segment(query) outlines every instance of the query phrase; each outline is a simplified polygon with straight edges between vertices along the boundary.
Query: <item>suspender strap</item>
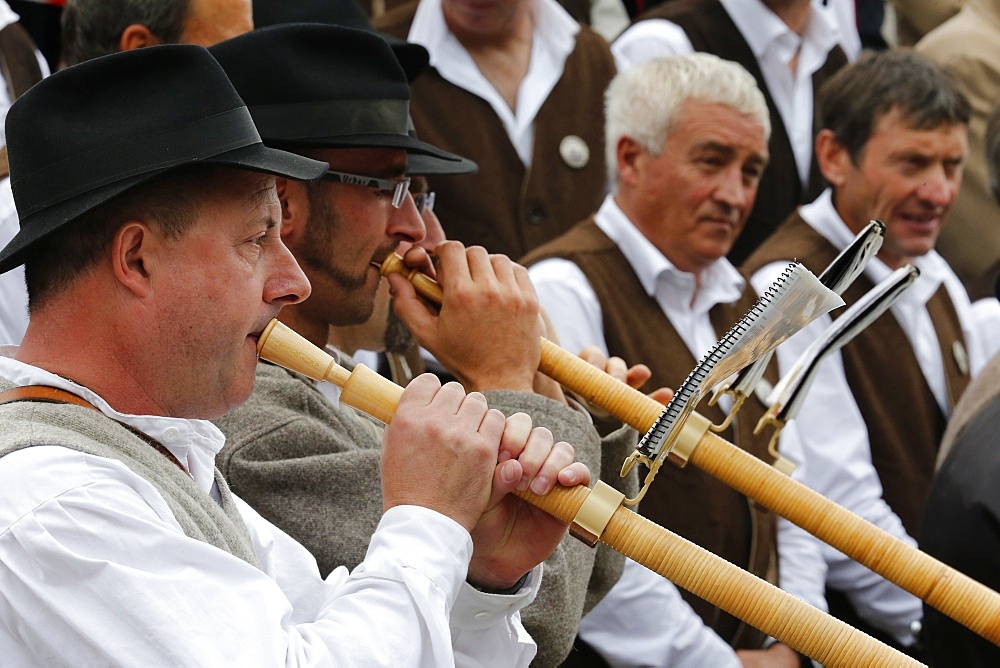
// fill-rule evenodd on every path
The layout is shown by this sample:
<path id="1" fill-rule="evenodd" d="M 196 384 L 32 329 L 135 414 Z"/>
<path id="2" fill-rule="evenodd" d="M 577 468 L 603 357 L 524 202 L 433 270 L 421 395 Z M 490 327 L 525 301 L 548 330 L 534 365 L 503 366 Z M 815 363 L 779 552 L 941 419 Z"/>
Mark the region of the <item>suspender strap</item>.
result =
<path id="1" fill-rule="evenodd" d="M 21 401 L 39 401 L 49 403 L 67 403 L 97 410 L 91 403 L 72 393 L 55 387 L 35 385 L 19 386 L 0 393 L 0 404 Z"/>
<path id="2" fill-rule="evenodd" d="M 28 385 L 15 387 L 0 393 L 0 405 L 21 401 L 36 401 L 46 403 L 65 403 L 91 409 L 100 413 L 94 405 L 75 394 L 55 387 L 38 385 Z M 117 422 L 164 455 L 186 475 L 190 475 L 173 453 L 156 440 L 126 424 Z"/>

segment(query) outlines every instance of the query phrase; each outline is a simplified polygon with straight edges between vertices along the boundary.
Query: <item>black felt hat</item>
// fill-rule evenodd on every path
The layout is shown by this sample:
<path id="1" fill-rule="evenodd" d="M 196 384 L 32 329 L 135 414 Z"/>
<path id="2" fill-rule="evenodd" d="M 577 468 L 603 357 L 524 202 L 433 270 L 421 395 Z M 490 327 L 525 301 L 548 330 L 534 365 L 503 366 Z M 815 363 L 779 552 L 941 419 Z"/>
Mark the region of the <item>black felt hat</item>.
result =
<path id="1" fill-rule="evenodd" d="M 413 154 L 431 156 L 441 160 L 459 163 L 461 158 L 417 139 L 408 133 L 409 87 L 405 73 L 385 40 L 375 33 L 337 26 L 309 23 L 278 25 L 260 29 L 222 42 L 210 48 L 246 102 L 261 135 L 267 144 L 289 148 L 317 147 L 338 148 L 398 148 Z"/>
<path id="2" fill-rule="evenodd" d="M 316 179 L 326 171 L 327 164 L 264 146 L 245 106 L 216 60 L 202 46 L 174 45 L 153 47 L 101 57 L 57 72 L 34 86 L 11 106 L 5 123 L 12 189 L 21 230 L 0 253 L 0 273 L 21 264 L 32 245 L 85 213 L 136 186 L 171 169 L 194 164 L 223 165 L 305 180 Z"/>
<path id="3" fill-rule="evenodd" d="M 472 160 L 456 154 L 450 154 L 454 159 L 444 160 L 431 156 L 415 154 L 410 154 L 408 158 L 407 173 L 416 176 L 447 175 L 456 175 L 476 173 L 478 169 L 478 164 Z M 408 120 L 408 133 L 413 137 L 418 137 L 411 116 Z"/>
<path id="4" fill-rule="evenodd" d="M 364 10 L 353 0 L 253 0 L 253 16 L 254 26 L 258 28 L 289 23 L 320 23 L 376 32 Z M 429 54 L 423 46 L 378 33 L 386 39 L 406 73 L 407 77 L 410 82 L 425 69 L 429 61 Z"/>

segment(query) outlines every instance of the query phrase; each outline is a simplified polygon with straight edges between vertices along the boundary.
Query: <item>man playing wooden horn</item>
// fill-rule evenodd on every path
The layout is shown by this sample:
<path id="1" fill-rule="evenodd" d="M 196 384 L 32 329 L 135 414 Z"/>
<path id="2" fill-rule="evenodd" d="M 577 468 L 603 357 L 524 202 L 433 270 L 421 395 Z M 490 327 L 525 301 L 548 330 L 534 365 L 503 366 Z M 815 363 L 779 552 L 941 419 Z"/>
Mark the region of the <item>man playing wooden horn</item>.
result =
<path id="1" fill-rule="evenodd" d="M 281 313 L 281 319 L 319 347 L 327 343 L 328 326 L 363 322 L 371 315 L 380 277 L 377 265 L 402 242 L 420 242 L 426 229 L 404 187 L 409 152 L 447 162 L 459 159 L 407 134 L 408 83 L 387 44 L 379 36 L 327 25 L 278 25 L 242 36 L 211 48 L 248 104 L 265 142 L 331 163 L 331 178 L 307 185 L 279 179 L 283 238 L 313 285 L 312 297 Z M 323 569 L 360 563 L 384 506 L 377 481 L 381 428 L 327 397 L 315 382 L 276 366 L 260 364 L 252 399 L 219 421 L 228 439 L 219 464 L 231 483 L 258 510 L 311 549 Z M 470 390 L 487 391 L 488 403 L 507 414 L 522 411 L 574 446 L 578 457 L 595 471 L 611 470 L 610 480 L 621 487 L 617 471 L 635 441 L 635 431 L 627 430 L 613 447 L 603 447 L 586 413 L 569 408 L 557 385 L 547 381 L 548 396 L 532 393 L 540 354 L 538 304 L 524 270 L 506 258 L 448 241 L 437 248 L 437 272 L 446 290 L 441 312 L 429 309 L 403 278 L 395 276 L 396 310 L 415 336 Z M 596 551 L 568 538 L 546 563 L 546 577 L 536 603 L 523 611 L 526 627 L 539 643 L 541 665 L 557 665 L 570 649 L 580 617 L 617 579 L 623 559 L 603 548 Z M 539 588 L 536 579 L 523 583 L 486 577 L 473 562 L 468 581 L 491 590 L 510 590 L 511 597 L 493 599 L 499 607 L 529 602 Z M 397 208 L 392 201 L 398 184 L 404 184 Z M 463 623 L 478 624 L 462 610 Z"/>
<path id="2" fill-rule="evenodd" d="M 705 53 L 645 63 L 616 77 L 606 94 L 606 158 L 614 189 L 594 216 L 525 257 L 530 276 L 564 346 L 574 351 L 593 344 L 630 362 L 643 362 L 652 369 L 654 386 L 677 387 L 708 348 L 755 303 L 756 295 L 725 258 L 748 218 L 768 158 L 767 143 L 770 125 L 766 104 L 752 77 L 741 67 Z M 700 470 L 663 468 L 639 507 L 639 513 L 764 578 L 776 581 L 775 515 Z M 640 586 L 624 578 L 584 623 L 580 634 L 605 656 L 624 663 L 664 663 L 685 658 L 691 646 L 673 647 L 660 624 L 631 627 L 628 644 L 617 642 L 620 620 L 638 612 Z M 765 641 L 763 634 L 690 594 L 684 595 L 707 624 L 736 649 L 759 651 Z M 725 437 L 757 456 L 767 458 L 766 441 L 750 434 L 764 406 L 751 397 Z M 768 659 L 795 665 L 799 658 L 787 646 L 777 645 L 768 649 Z M 706 417 L 721 423 L 725 416 L 719 407 L 703 407 Z M 644 578 L 640 570 L 626 567 L 626 576 Z"/>
<path id="3" fill-rule="evenodd" d="M 528 596 L 491 598 L 463 584 L 467 574 L 496 589 L 526 578 L 529 591 L 537 587 L 539 564 L 566 534 L 559 522 L 543 520 L 506 494 L 522 481 L 537 491 L 589 481 L 588 471 L 546 431 L 488 409 L 483 396 L 423 375 L 405 391 L 372 476 L 381 476 L 385 511 L 361 566 L 352 573 L 341 567 L 322 578 L 310 553 L 233 494 L 213 464 L 224 437 L 208 420 L 247 399 L 253 386 L 258 336 L 281 308 L 309 296 L 309 284 L 281 239 L 282 210 L 273 179 L 319 179 L 328 164 L 263 146 L 246 107 L 211 54 L 200 46 L 159 46 L 94 59 L 44 79 L 12 106 L 7 125 L 13 188 L 21 231 L 0 253 L 0 272 L 24 262 L 32 317 L 15 357 L 0 357 L 0 657 L 8 665 L 454 665 L 456 656 L 485 664 L 526 664 L 534 651 L 516 616 Z M 383 194 L 365 189 L 363 195 L 389 206 Z"/>

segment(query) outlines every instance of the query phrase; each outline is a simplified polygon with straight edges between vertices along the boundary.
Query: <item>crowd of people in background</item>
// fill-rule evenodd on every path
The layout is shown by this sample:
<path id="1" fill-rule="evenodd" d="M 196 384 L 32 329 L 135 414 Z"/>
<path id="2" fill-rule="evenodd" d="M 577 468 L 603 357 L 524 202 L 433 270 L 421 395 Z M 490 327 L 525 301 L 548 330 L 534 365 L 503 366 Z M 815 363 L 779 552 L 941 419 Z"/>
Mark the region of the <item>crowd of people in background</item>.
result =
<path id="1" fill-rule="evenodd" d="M 888 311 L 825 361 L 777 446 L 798 481 L 896 537 L 998 590 L 1000 404 L 1000 3 L 994 0 L 312 0 L 0 0 L 0 347 L 0 654 L 13 665 L 266 665 L 801 666 L 809 657 L 604 546 L 592 548 L 568 534 L 566 526 L 515 496 L 601 482 L 632 498 L 642 474 L 620 468 L 642 436 L 538 372 L 543 337 L 662 402 L 792 260 L 819 275 L 873 218 L 886 227 L 880 250 L 842 297 L 849 307 L 899 267 L 914 266 L 920 274 Z M 665 466 L 636 512 L 904 653 L 933 666 L 997 665 L 1000 649 L 705 471 Z M 389 426 L 341 402 L 341 389 L 257 358 L 256 343 L 274 317 L 352 370 L 362 361 L 406 388 Z M 755 427 L 769 407 L 771 390 L 843 311 L 833 311 L 783 343 L 741 406 L 726 398 L 697 410 L 718 425 L 737 409 L 721 436 L 769 465 L 779 456 Z M 401 275 L 380 276 L 379 266 L 391 253 L 441 282 L 442 302 L 432 305 Z"/>

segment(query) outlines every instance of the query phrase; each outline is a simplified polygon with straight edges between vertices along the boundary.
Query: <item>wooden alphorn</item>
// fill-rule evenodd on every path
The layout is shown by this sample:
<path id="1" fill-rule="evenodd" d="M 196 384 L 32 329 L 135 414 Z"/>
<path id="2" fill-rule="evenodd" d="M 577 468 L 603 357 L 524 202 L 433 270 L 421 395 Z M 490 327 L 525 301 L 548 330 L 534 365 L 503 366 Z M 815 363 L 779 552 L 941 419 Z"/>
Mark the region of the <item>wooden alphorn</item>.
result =
<path id="1" fill-rule="evenodd" d="M 777 513 L 956 621 L 1000 646 L 1000 594 L 925 553 L 907 544 L 708 430 L 709 422 L 695 412 L 689 419 L 698 425 L 683 432 L 676 446 L 689 462 L 748 497 Z M 552 342 L 542 337 L 539 370 L 582 398 L 644 434 L 664 410 L 662 404 L 598 369 Z M 406 266 L 398 255 L 392 255 L 382 264 L 382 273 L 399 273 L 408 278 L 419 294 L 433 303 L 441 304 L 442 288 L 431 278 Z"/>
<path id="2" fill-rule="evenodd" d="M 617 503 L 597 534 L 600 541 L 711 603 L 826 666 L 918 666 L 922 664 L 658 525 Z M 339 366 L 332 357 L 278 321 L 273 319 L 261 334 L 257 351 L 261 358 L 317 380 L 326 380 L 342 388 L 340 401 L 389 424 L 404 389 L 360 364 L 351 372 Z M 573 488 L 558 487 L 543 497 L 527 492 L 515 492 L 518 496 L 570 525 L 580 511 L 597 492 L 582 485 Z M 600 486 L 622 497 L 610 487 L 599 482 Z"/>

